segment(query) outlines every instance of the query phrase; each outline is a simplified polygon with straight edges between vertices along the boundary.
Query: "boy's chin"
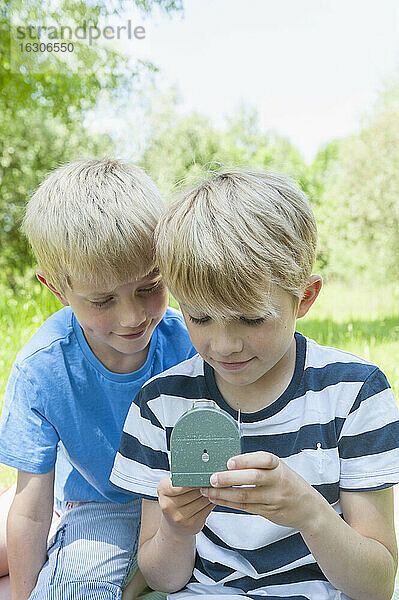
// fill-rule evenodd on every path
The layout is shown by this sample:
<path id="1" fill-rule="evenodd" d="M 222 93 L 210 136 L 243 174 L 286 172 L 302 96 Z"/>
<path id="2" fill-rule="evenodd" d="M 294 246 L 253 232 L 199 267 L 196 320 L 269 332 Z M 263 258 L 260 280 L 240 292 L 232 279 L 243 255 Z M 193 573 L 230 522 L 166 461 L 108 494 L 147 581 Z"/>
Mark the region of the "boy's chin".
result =
<path id="1" fill-rule="evenodd" d="M 245 386 L 250 385 L 254 383 L 261 378 L 263 374 L 256 375 L 256 374 L 245 372 L 244 370 L 240 371 L 228 371 L 223 369 L 219 367 L 215 369 L 217 372 L 219 377 L 223 379 L 227 383 L 238 386 Z"/>
<path id="2" fill-rule="evenodd" d="M 142 337 L 134 339 L 118 340 L 112 343 L 112 347 L 116 350 L 123 354 L 129 355 L 134 354 L 137 352 L 140 352 L 148 346 L 150 342 L 152 334 L 152 331 L 148 333 L 146 332 Z"/>

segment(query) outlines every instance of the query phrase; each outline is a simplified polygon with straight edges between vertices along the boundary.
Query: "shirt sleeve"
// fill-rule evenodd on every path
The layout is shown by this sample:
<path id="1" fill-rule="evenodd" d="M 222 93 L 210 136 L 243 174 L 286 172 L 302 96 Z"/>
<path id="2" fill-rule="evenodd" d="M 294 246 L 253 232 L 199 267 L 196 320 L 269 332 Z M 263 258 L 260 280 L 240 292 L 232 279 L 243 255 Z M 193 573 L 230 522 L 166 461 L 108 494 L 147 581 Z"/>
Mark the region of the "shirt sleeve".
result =
<path id="1" fill-rule="evenodd" d="M 399 411 L 391 388 L 384 374 L 377 367 L 364 382 L 354 402 L 342 428 L 338 446 L 340 458 L 340 488 L 347 491 L 369 491 L 391 486 L 399 482 Z"/>
<path id="2" fill-rule="evenodd" d="M 120 444 L 114 463 L 110 478 L 110 483 L 119 489 L 151 499 L 157 499 L 157 486 L 163 477 L 170 475 L 170 464 L 167 444 L 166 429 L 150 408 L 151 400 L 157 399 L 156 390 L 156 386 L 149 384 L 139 391 L 130 408 L 126 419 Z"/>
<path id="3" fill-rule="evenodd" d="M 57 446 L 60 437 L 50 422 L 46 419 L 45 410 L 42 405 L 43 395 L 33 381 L 23 369 L 14 364 L 6 388 L 0 423 L 0 462 L 23 471 L 40 474 L 50 471 L 55 466 Z"/>

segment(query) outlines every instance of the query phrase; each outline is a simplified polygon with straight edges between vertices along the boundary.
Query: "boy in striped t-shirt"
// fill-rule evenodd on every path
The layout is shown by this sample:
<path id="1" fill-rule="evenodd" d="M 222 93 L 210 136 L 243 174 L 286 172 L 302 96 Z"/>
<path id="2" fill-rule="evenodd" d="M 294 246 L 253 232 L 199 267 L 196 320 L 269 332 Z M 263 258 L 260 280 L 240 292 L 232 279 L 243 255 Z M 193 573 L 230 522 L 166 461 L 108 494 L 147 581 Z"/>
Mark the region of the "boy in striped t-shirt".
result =
<path id="1" fill-rule="evenodd" d="M 149 380 L 135 398 L 129 412 L 110 481 L 116 486 L 144 497 L 138 562 L 149 586 L 169 593 L 173 600 L 202 598 L 322 600 L 390 600 L 398 561 L 393 521 L 392 486 L 399 481 L 399 415 L 389 383 L 378 367 L 350 353 L 323 346 L 295 332 L 296 319 L 305 316 L 321 290 L 321 276 L 311 274 L 315 256 L 317 234 L 314 218 L 306 197 L 291 179 L 273 173 L 235 170 L 218 174 L 193 189 L 168 209 L 157 228 L 157 262 L 169 288 L 180 304 L 197 355 Z M 240 410 L 243 454 L 230 458 L 225 471 L 213 474 L 210 488 L 172 487 L 170 477 L 170 436 L 173 426 L 196 399 L 211 399 L 237 420 Z"/>

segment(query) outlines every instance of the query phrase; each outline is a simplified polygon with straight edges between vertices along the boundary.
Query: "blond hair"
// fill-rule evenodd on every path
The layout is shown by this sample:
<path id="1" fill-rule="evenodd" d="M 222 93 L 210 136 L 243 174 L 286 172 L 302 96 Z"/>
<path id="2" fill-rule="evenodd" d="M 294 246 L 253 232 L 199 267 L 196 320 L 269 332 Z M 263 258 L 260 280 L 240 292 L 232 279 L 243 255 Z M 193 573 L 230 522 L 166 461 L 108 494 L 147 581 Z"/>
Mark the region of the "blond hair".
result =
<path id="1" fill-rule="evenodd" d="M 39 265 L 49 282 L 59 291 L 65 291 L 73 279 L 96 285 L 105 283 L 110 286 L 126 282 L 132 278 L 145 275 L 154 269 L 153 234 L 159 218 L 165 207 L 159 192 L 153 181 L 141 169 L 126 161 L 108 158 L 78 159 L 58 168 L 47 177 L 33 195 L 27 205 L 23 226 Z"/>
<path id="2" fill-rule="evenodd" d="M 165 281 L 175 298 L 182 304 L 217 319 L 241 315 L 254 316 L 279 314 L 271 300 L 272 286 L 276 285 L 287 291 L 298 305 L 308 282 L 315 259 L 317 232 L 313 214 L 306 196 L 290 177 L 272 172 L 234 169 L 215 174 L 186 193 L 168 208 L 162 217 L 155 231 L 156 259 Z"/>

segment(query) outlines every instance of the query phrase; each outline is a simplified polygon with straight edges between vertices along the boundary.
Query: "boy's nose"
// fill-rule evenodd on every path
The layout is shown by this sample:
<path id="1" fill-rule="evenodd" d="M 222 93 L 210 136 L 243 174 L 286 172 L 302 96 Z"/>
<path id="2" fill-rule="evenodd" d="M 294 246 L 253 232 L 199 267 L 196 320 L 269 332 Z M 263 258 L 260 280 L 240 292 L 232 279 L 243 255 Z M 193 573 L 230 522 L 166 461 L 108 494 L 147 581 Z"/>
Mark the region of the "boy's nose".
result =
<path id="1" fill-rule="evenodd" d="M 143 307 L 129 305 L 122 311 L 120 317 L 119 321 L 121 326 L 124 327 L 136 328 L 141 325 L 145 323 L 146 319 L 146 315 Z"/>
<path id="2" fill-rule="evenodd" d="M 210 345 L 212 352 L 214 358 L 224 358 L 237 353 L 241 352 L 243 348 L 243 343 L 242 339 L 236 336 L 229 335 L 225 333 L 221 333 L 214 336 L 210 341 Z"/>

